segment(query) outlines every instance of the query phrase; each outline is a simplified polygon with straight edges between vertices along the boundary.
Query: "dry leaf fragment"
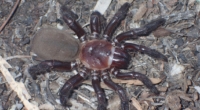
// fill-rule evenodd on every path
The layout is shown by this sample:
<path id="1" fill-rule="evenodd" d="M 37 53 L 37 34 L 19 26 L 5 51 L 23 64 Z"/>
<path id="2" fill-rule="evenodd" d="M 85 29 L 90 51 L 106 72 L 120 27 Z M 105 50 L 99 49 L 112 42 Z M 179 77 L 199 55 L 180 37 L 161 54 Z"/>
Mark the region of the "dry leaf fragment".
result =
<path id="1" fill-rule="evenodd" d="M 153 32 L 153 35 L 156 37 L 161 37 L 168 36 L 172 34 L 171 32 L 164 28 L 159 28 Z"/>
<path id="2" fill-rule="evenodd" d="M 141 81 L 137 80 L 125 80 L 117 79 L 113 78 L 113 80 L 112 78 L 113 82 L 118 83 L 127 84 L 127 86 L 129 86 L 133 84 L 136 85 L 143 85 L 143 83 Z M 149 78 L 152 82 L 153 84 L 157 84 L 161 82 L 161 79 L 157 78 Z M 105 89 L 109 89 L 110 91 L 110 88 L 102 82 L 101 83 L 101 87 Z M 92 85 L 91 82 L 92 81 L 87 80 L 82 83 Z"/>
<path id="3" fill-rule="evenodd" d="M 135 14 L 133 19 L 136 21 L 141 19 L 146 12 L 147 10 L 146 3 L 142 3 L 144 4 L 141 4 L 136 14 Z"/>
<path id="4" fill-rule="evenodd" d="M 116 93 L 115 95 L 110 98 L 109 97 L 108 103 L 108 107 L 107 108 L 111 110 L 119 110 L 120 106 L 120 102 L 121 102 L 119 97 Z"/>
<path id="5" fill-rule="evenodd" d="M 176 96 L 170 95 L 168 95 L 165 100 L 166 103 L 171 110 L 180 110 L 181 106 L 179 97 L 175 95 Z"/>
<path id="6" fill-rule="evenodd" d="M 99 12 L 103 15 L 109 6 L 112 0 L 98 0 L 95 7 L 94 6 L 94 10 Z"/>
<path id="7" fill-rule="evenodd" d="M 179 1 L 177 0 L 165 0 L 166 5 L 168 5 L 172 7 L 173 6 Z"/>
<path id="8" fill-rule="evenodd" d="M 142 108 L 139 102 L 133 97 L 132 99 L 131 97 L 132 103 L 132 105 L 138 110 L 142 110 Z"/>
<path id="9" fill-rule="evenodd" d="M 187 96 L 187 94 L 182 91 L 178 90 L 175 90 L 171 92 L 166 96 L 166 100 L 165 100 L 168 106 L 173 110 L 179 110 L 181 107 L 180 98 L 185 100 L 188 101 L 192 101 L 192 99 Z"/>
<path id="10" fill-rule="evenodd" d="M 91 108 L 85 107 L 84 105 L 80 103 L 76 100 L 72 99 L 70 99 L 70 102 L 73 103 L 71 108 L 70 106 L 70 110 L 94 110 Z"/>
<path id="11" fill-rule="evenodd" d="M 194 93 L 193 96 L 193 100 L 196 101 L 199 99 L 198 93 Z"/>
<path id="12" fill-rule="evenodd" d="M 138 85 L 143 85 L 143 83 L 139 80 L 125 80 L 117 79 L 113 78 L 112 80 L 116 83 L 125 83 L 131 85 L 131 84 Z M 149 78 L 152 82 L 153 84 L 157 84 L 161 82 L 161 79 L 159 78 Z"/>
<path id="13" fill-rule="evenodd" d="M 193 6 L 196 0 L 189 0 L 188 5 L 189 5 Z"/>
<path id="14" fill-rule="evenodd" d="M 175 78 L 177 79 L 181 79 L 184 71 L 185 69 L 185 67 L 183 65 L 174 63 L 174 64 L 171 65 L 171 68 L 169 74 L 170 76 Z M 177 77 L 175 77 L 175 76 L 176 76 Z"/>
<path id="15" fill-rule="evenodd" d="M 40 109 L 45 110 L 54 110 L 56 108 L 51 104 L 43 104 L 39 106 Z"/>
<path id="16" fill-rule="evenodd" d="M 200 94 L 200 87 L 198 86 L 194 86 L 195 90 Z"/>
<path id="17" fill-rule="evenodd" d="M 130 3 L 134 1 L 135 0 L 118 0 L 118 4 L 122 5 L 127 2 Z"/>

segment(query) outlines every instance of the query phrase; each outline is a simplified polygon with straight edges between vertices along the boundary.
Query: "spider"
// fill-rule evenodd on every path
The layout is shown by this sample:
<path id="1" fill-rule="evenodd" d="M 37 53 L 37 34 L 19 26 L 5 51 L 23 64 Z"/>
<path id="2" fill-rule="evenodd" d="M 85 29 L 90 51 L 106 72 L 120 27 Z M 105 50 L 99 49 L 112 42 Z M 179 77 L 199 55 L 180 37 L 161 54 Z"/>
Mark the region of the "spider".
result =
<path id="1" fill-rule="evenodd" d="M 155 50 L 144 46 L 125 42 L 126 40 L 131 39 L 136 39 L 140 36 L 146 36 L 156 29 L 160 26 L 164 24 L 166 20 L 162 17 L 152 21 L 140 28 L 131 29 L 130 31 L 124 32 L 120 34 L 115 37 L 112 37 L 116 29 L 125 18 L 129 9 L 130 5 L 129 3 L 124 3 L 119 9 L 107 25 L 101 35 L 101 19 L 102 15 L 97 11 L 92 12 L 90 19 L 90 24 L 91 34 L 86 36 L 86 33 L 79 23 L 74 19 L 72 11 L 66 7 L 63 6 L 61 7 L 62 17 L 65 22 L 75 33 L 78 37 L 78 39 L 71 37 L 69 33 L 53 28 L 48 28 L 40 29 L 36 34 L 32 41 L 32 51 L 39 57 L 44 60 L 36 65 L 34 65 L 29 68 L 29 72 L 34 79 L 36 79 L 38 75 L 43 74 L 52 70 L 72 71 L 73 69 L 77 69 L 78 73 L 69 79 L 60 90 L 60 101 L 63 106 L 70 106 L 70 103 L 68 101 L 70 93 L 74 88 L 80 84 L 90 76 L 92 80 L 92 85 L 95 91 L 98 102 L 97 110 L 106 110 L 107 105 L 106 96 L 103 90 L 100 86 L 101 80 L 109 87 L 115 91 L 119 95 L 121 102 L 121 110 L 129 110 L 129 99 L 124 89 L 119 85 L 113 82 L 109 74 L 113 74 L 117 78 L 126 80 L 131 79 L 139 79 L 152 92 L 159 95 L 159 91 L 145 75 L 138 72 L 130 71 L 132 72 L 121 72 L 120 69 L 128 69 L 131 59 L 131 55 L 128 53 L 137 51 L 148 55 L 151 57 L 162 60 L 167 62 L 167 57 Z"/>

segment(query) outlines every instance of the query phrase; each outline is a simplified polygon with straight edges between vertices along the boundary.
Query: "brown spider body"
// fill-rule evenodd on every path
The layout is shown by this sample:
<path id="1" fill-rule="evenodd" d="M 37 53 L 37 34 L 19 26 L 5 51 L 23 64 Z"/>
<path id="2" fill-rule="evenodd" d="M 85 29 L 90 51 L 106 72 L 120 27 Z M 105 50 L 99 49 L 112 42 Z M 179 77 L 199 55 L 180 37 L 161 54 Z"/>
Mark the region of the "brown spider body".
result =
<path id="1" fill-rule="evenodd" d="M 57 70 L 70 71 L 73 69 L 78 69 L 78 74 L 72 77 L 68 80 L 66 82 L 60 90 L 60 101 L 63 106 L 71 106 L 68 102 L 69 95 L 73 88 L 77 86 L 83 82 L 88 76 L 92 77 L 92 85 L 95 91 L 97 97 L 98 105 L 97 110 L 106 110 L 107 105 L 106 96 L 100 85 L 101 79 L 106 85 L 114 90 L 119 95 L 121 102 L 121 110 L 129 110 L 129 99 L 126 94 L 125 90 L 119 85 L 114 83 L 108 74 L 111 73 L 117 78 L 126 80 L 127 79 L 138 79 L 143 82 L 150 91 L 156 94 L 159 94 L 159 92 L 149 79 L 143 74 L 133 71 L 125 73 L 120 71 L 120 69 L 128 69 L 131 60 L 131 56 L 129 52 L 140 52 L 148 55 L 157 59 L 160 59 L 167 62 L 167 57 L 155 50 L 144 46 L 125 42 L 128 39 L 136 39 L 140 36 L 146 36 L 159 27 L 165 23 L 165 19 L 161 18 L 150 22 L 144 26 L 140 28 L 132 29 L 130 31 L 124 32 L 113 38 L 113 34 L 117 27 L 126 16 L 130 5 L 129 3 L 124 3 L 114 16 L 103 31 L 103 35 L 101 35 L 101 19 L 102 15 L 97 11 L 93 12 L 90 18 L 90 22 L 91 36 L 87 36 L 85 31 L 79 24 L 72 16 L 73 12 L 64 6 L 61 8 L 62 14 L 63 19 L 72 31 L 73 30 L 78 37 L 78 39 L 76 39 L 66 32 L 53 28 L 45 28 L 40 30 L 35 36 L 32 40 L 32 51 L 37 54 L 38 57 L 43 60 L 42 62 L 29 68 L 29 73 L 35 80 L 39 74 L 43 74 L 52 70 Z"/>
<path id="2" fill-rule="evenodd" d="M 130 59 L 129 54 L 120 48 L 117 48 L 114 46 L 109 42 L 105 40 L 91 40 L 81 43 L 75 38 L 70 36 L 70 34 L 65 31 L 53 28 L 43 28 L 35 35 L 33 40 L 32 41 L 32 51 L 37 55 L 39 59 L 48 60 L 70 61 L 76 60 L 80 60 L 84 66 L 88 68 L 88 69 L 97 70 L 103 70 L 107 69 L 111 67 L 116 67 L 122 69 L 126 68 L 129 63 Z M 126 65 L 122 65 L 122 63 L 127 64 Z"/>
<path id="3" fill-rule="evenodd" d="M 112 67 L 116 67 L 122 69 L 127 68 L 127 66 L 126 65 L 128 65 L 130 60 L 129 54 L 127 53 L 123 50 L 119 48 L 114 47 L 111 43 L 104 40 L 92 40 L 83 44 L 81 47 L 80 57 L 79 57 L 82 63 L 88 68 L 94 70 L 104 70 L 108 69 Z M 125 64 L 125 66 L 121 64 Z"/>
<path id="4" fill-rule="evenodd" d="M 113 56 L 115 49 L 115 47 L 110 43 L 104 40 L 92 40 L 87 42 L 86 42 L 82 44 L 80 54 L 79 56 L 80 60 L 87 68 L 95 70 L 104 70 L 110 68 L 110 66 L 112 62 Z"/>

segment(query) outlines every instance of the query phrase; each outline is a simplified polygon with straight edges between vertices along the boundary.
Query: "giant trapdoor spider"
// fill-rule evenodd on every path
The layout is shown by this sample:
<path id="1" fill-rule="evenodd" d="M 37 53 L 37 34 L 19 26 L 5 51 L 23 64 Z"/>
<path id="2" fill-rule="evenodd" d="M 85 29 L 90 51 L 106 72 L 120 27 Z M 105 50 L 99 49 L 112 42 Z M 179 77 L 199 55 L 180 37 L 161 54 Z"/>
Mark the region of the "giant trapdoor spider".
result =
<path id="1" fill-rule="evenodd" d="M 123 32 L 115 37 L 112 36 L 114 32 L 121 22 L 125 18 L 130 6 L 130 3 L 124 3 L 107 25 L 101 36 L 101 19 L 102 15 L 97 11 L 92 12 L 90 20 L 90 24 L 91 34 L 86 36 L 86 32 L 84 30 L 75 19 L 71 16 L 72 11 L 65 7 L 61 7 L 63 19 L 70 28 L 75 32 L 79 39 L 72 38 L 69 34 L 57 29 L 52 28 L 42 29 L 36 34 L 33 40 L 32 51 L 36 53 L 40 57 L 45 60 L 40 63 L 29 68 L 29 72 L 35 80 L 37 75 L 53 70 L 59 70 L 70 71 L 74 69 L 78 68 L 78 74 L 70 78 L 64 85 L 60 90 L 60 101 L 64 107 L 69 105 L 67 104 L 69 95 L 73 88 L 80 84 L 90 75 L 92 79 L 92 84 L 97 96 L 98 102 L 98 110 L 106 110 L 107 103 L 105 94 L 103 90 L 101 89 L 100 84 L 101 79 L 106 85 L 116 91 L 119 96 L 121 100 L 121 110 L 129 110 L 129 99 L 124 89 L 120 86 L 112 81 L 110 77 L 109 73 L 111 73 L 117 78 L 126 80 L 129 79 L 138 79 L 142 81 L 150 91 L 156 94 L 160 94 L 158 90 L 146 76 L 140 73 L 134 71 L 125 73 L 121 72 L 120 69 L 127 69 L 131 60 L 131 55 L 130 57 L 129 52 L 137 51 L 148 55 L 157 59 L 160 59 L 164 61 L 168 61 L 166 57 L 157 51 L 144 46 L 125 42 L 128 39 L 135 39 L 141 36 L 146 36 L 159 27 L 165 23 L 165 19 L 161 18 L 152 21 L 144 26 L 140 28 L 133 29 L 127 32 Z M 55 53 L 52 53 L 51 50 L 59 50 Z"/>

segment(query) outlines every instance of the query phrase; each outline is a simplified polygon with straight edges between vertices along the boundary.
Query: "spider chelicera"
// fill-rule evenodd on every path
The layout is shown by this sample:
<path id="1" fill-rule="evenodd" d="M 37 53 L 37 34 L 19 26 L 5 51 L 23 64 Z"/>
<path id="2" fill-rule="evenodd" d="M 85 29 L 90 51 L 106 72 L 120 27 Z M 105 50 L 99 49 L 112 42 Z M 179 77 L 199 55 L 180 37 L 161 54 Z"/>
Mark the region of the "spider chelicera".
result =
<path id="1" fill-rule="evenodd" d="M 142 81 L 150 91 L 156 94 L 159 94 L 159 92 L 149 79 L 143 74 L 134 71 L 125 73 L 120 71 L 120 69 L 128 69 L 131 59 L 129 52 L 137 51 L 148 55 L 154 58 L 162 60 L 167 62 L 167 57 L 155 50 L 144 46 L 131 43 L 124 42 L 129 39 L 135 39 L 141 36 L 146 36 L 159 27 L 165 23 L 165 19 L 161 18 L 152 21 L 144 26 L 140 28 L 132 29 L 130 31 L 121 33 L 115 37 L 112 36 L 114 32 L 121 22 L 125 18 L 130 6 L 130 3 L 124 3 L 107 25 L 101 36 L 101 19 L 102 15 L 97 11 L 92 12 L 90 19 L 90 24 L 91 34 L 87 35 L 83 28 L 80 25 L 74 18 L 72 15 L 73 12 L 67 8 L 63 6 L 61 9 L 63 19 L 70 29 L 72 29 L 78 37 L 78 39 L 71 37 L 69 33 L 53 28 L 48 28 L 40 29 L 36 34 L 32 41 L 32 51 L 39 57 L 44 60 L 38 64 L 33 66 L 29 68 L 29 72 L 35 80 L 39 74 L 43 74 L 52 70 L 56 71 L 57 70 L 70 71 L 77 68 L 78 73 L 69 79 L 60 90 L 60 101 L 63 106 L 69 106 L 68 100 L 70 93 L 74 88 L 80 84 L 90 76 L 92 80 L 92 85 L 95 91 L 98 101 L 98 110 L 106 110 L 107 105 L 106 98 L 105 94 L 103 90 L 100 86 L 101 79 L 106 85 L 114 90 L 119 96 L 121 100 L 121 110 L 129 110 L 129 99 L 124 89 L 119 85 L 114 83 L 111 79 L 109 73 L 113 74 L 117 78 L 126 80 L 131 79 L 138 79 Z"/>

